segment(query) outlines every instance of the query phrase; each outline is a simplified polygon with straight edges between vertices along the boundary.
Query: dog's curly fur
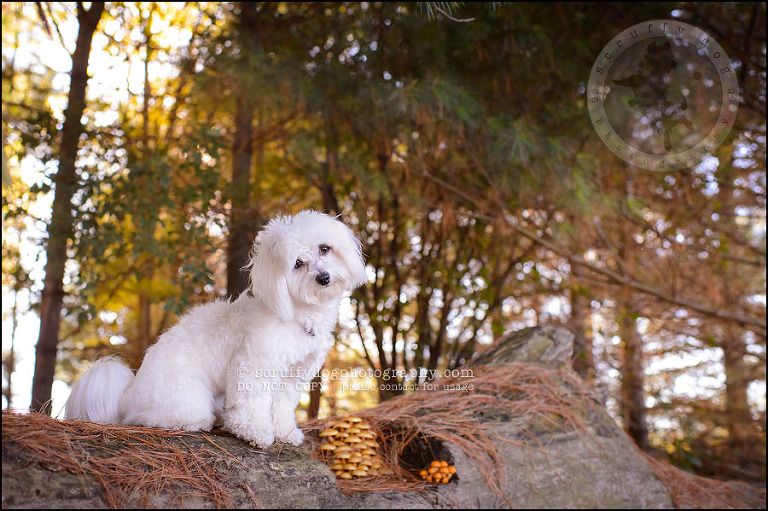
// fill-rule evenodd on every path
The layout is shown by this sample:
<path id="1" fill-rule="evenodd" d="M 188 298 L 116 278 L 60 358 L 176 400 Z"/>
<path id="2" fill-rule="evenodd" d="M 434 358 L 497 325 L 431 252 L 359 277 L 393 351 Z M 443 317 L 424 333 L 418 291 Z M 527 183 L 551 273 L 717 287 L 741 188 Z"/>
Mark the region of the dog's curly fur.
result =
<path id="1" fill-rule="evenodd" d="M 321 367 L 332 344 L 339 304 L 343 294 L 361 285 L 367 280 L 360 242 L 348 227 L 330 216 L 312 211 L 304 211 L 294 216 L 279 216 L 268 223 L 254 245 L 250 262 L 250 289 L 233 302 L 219 301 L 194 307 L 148 349 L 136 376 L 118 359 L 106 358 L 96 362 L 73 387 L 66 408 L 66 417 L 105 423 L 114 422 L 194 431 L 211 429 L 217 420 L 232 433 L 256 446 L 267 447 L 276 440 L 298 445 L 304 440 L 301 430 L 296 427 L 295 412 L 301 392 Z"/>

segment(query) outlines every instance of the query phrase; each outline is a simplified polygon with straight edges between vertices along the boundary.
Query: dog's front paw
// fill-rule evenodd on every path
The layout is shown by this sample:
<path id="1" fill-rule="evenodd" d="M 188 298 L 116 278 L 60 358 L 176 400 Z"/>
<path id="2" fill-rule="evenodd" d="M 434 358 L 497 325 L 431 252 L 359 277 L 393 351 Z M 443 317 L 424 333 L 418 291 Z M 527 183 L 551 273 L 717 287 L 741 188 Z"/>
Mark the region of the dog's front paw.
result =
<path id="1" fill-rule="evenodd" d="M 279 439 L 295 446 L 299 446 L 303 443 L 304 435 L 302 431 L 297 426 L 287 436 Z"/>
<path id="2" fill-rule="evenodd" d="M 259 431 L 255 432 L 249 432 L 245 434 L 239 436 L 250 444 L 260 448 L 267 448 L 271 446 L 275 441 L 275 437 L 273 433 L 265 431 Z"/>
<path id="3" fill-rule="evenodd" d="M 249 427 L 238 427 L 234 424 L 230 423 L 227 425 L 225 420 L 225 427 L 239 438 L 254 446 L 262 448 L 268 448 L 274 443 L 275 439 L 274 428 L 269 425 L 269 427 L 253 427 L 253 425 L 249 425 Z"/>

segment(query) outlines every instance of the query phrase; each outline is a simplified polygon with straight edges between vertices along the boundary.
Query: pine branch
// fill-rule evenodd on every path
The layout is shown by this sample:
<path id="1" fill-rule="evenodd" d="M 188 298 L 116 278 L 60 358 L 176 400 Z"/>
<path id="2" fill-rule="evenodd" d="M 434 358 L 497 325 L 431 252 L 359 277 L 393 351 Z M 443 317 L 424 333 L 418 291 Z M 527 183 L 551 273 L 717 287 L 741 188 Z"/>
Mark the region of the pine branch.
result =
<path id="1" fill-rule="evenodd" d="M 586 261 L 582 257 L 572 254 L 569 250 L 541 237 L 519 225 L 497 197 L 496 205 L 506 225 L 514 231 L 547 250 L 563 257 L 573 264 L 577 264 L 609 278 L 615 283 L 632 288 L 637 291 L 657 298 L 667 303 L 687 308 L 705 315 L 724 320 L 732 321 L 755 328 L 755 332 L 764 337 L 766 336 L 765 318 L 751 316 L 732 311 L 725 310 L 669 293 L 659 288 L 637 281 L 630 274 L 625 275 Z M 474 206 L 477 210 L 475 217 L 490 221 L 498 217 L 497 215 L 492 216 L 478 212 L 488 211 L 488 207 L 482 204 L 474 198 L 439 178 L 423 170 L 422 175 L 446 190 L 462 198 Z"/>

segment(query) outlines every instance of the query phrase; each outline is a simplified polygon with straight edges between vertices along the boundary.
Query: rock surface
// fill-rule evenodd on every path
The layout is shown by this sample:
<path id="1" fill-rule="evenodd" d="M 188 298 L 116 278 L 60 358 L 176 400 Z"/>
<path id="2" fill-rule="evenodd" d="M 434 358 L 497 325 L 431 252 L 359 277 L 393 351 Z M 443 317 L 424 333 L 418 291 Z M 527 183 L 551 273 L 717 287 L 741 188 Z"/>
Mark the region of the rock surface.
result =
<path id="1" fill-rule="evenodd" d="M 231 455 L 213 461 L 219 478 L 227 483 L 227 498 L 234 507 L 325 508 L 567 508 L 668 508 L 674 505 L 664 486 L 629 439 L 600 406 L 591 403 L 586 417 L 581 406 L 580 413 L 589 426 L 580 432 L 558 430 L 557 423 L 532 424 L 489 411 L 481 420 L 492 423 L 491 440 L 503 462 L 503 473 L 495 475 L 500 491 L 492 492 L 477 463 L 456 445 L 445 445 L 460 475 L 455 482 L 419 492 L 368 492 L 345 495 L 340 492 L 333 475 L 325 465 L 312 459 L 300 448 L 278 444 L 265 451 L 258 451 L 234 437 L 212 436 L 217 446 Z M 6 432 L 4 416 L 2 462 L 2 503 L 4 508 L 101 508 L 116 504 L 106 498 L 103 489 L 108 482 L 82 476 L 35 457 L 11 431 Z M 568 358 L 572 336 L 567 330 L 557 327 L 541 327 L 514 333 L 474 360 L 472 367 L 528 362 L 560 367 Z M 181 483 L 153 490 L 135 491 L 118 503 L 125 507 L 216 507 L 212 496 L 189 490 Z M 169 441 L 182 450 L 200 448 L 210 444 L 205 435 L 189 434 Z M 94 446 L 73 442 L 75 452 L 87 451 Z M 521 427 L 536 431 L 535 439 L 521 433 Z M 557 371 L 553 369 L 552 385 L 558 385 Z"/>

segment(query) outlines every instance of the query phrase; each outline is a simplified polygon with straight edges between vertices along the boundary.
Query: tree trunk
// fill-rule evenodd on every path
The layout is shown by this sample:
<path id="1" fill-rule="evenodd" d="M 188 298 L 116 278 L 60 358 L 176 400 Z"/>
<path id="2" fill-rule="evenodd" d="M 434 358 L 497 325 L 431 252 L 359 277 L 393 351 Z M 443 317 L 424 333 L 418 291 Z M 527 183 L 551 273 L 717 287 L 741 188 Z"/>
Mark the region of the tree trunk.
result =
<path id="1" fill-rule="evenodd" d="M 252 88 L 248 86 L 250 73 L 255 73 L 254 69 L 247 64 L 260 46 L 256 30 L 258 13 L 258 5 L 254 3 L 240 2 L 241 13 L 239 27 L 244 56 L 242 63 L 243 68 L 239 76 L 237 105 L 234 119 L 235 127 L 233 150 L 233 166 L 231 195 L 230 231 L 227 252 L 227 293 L 229 298 L 235 298 L 248 288 L 248 275 L 242 270 L 248 262 L 253 225 L 260 222 L 252 217 L 250 200 L 251 190 L 250 176 L 253 158 L 253 126 L 255 105 Z"/>
<path id="2" fill-rule="evenodd" d="M 751 379 L 749 369 L 744 361 L 745 345 L 740 335 L 740 330 L 729 325 L 724 325 L 724 337 L 722 342 L 723 358 L 725 373 L 725 401 L 726 414 L 725 421 L 728 432 L 728 448 L 727 457 L 733 466 L 741 465 L 744 459 L 749 457 L 756 441 L 750 434 L 750 430 L 753 429 L 750 409 L 747 397 L 747 389 Z"/>
<path id="3" fill-rule="evenodd" d="M 230 233 L 228 242 L 227 265 L 227 291 L 229 297 L 235 298 L 248 288 L 248 275 L 242 270 L 248 262 L 249 251 L 251 242 L 249 224 L 254 220 L 248 214 L 250 207 L 250 175 L 253 152 L 252 146 L 254 110 L 252 101 L 249 97 L 250 93 L 245 86 L 241 84 L 235 121 L 234 147 L 230 223 Z"/>
<path id="4" fill-rule="evenodd" d="M 635 290 L 627 284 L 618 295 L 617 320 L 621 342 L 621 409 L 621 415 L 624 420 L 625 428 L 638 447 L 645 451 L 650 451 L 644 388 L 644 367 L 643 340 L 637 330 L 635 304 Z M 638 255 L 631 225 L 625 222 L 617 226 L 620 234 L 620 247 L 615 257 L 622 273 L 631 277 L 635 275 Z M 632 177 L 630 172 L 626 180 L 624 193 L 628 200 L 634 195 Z"/>
<path id="5" fill-rule="evenodd" d="M 590 307 L 590 300 L 582 286 L 581 278 L 585 270 L 579 265 L 573 265 L 571 293 L 571 313 L 568 322 L 568 326 L 575 335 L 572 362 L 573 369 L 587 382 L 591 382 L 594 378 L 594 364 L 592 348 L 593 348 L 591 337 L 587 330 Z"/>
<path id="6" fill-rule="evenodd" d="M 727 450 L 724 457 L 727 465 L 738 467 L 748 465 L 747 459 L 754 455 L 754 437 L 750 438 L 750 432 L 754 427 L 747 395 L 748 386 L 753 378 L 745 361 L 746 345 L 744 338 L 744 329 L 728 323 L 722 323 L 723 334 L 720 345 L 723 351 L 723 361 L 725 373 L 725 425 L 728 431 Z M 741 286 L 737 284 L 741 279 L 736 268 L 729 264 L 719 268 L 721 302 L 725 305 L 738 302 L 741 298 L 737 289 Z M 734 206 L 733 166 L 723 165 L 719 198 L 728 210 Z M 736 215 L 732 214 L 725 217 L 731 219 L 725 222 L 728 229 L 738 232 L 739 227 L 734 220 Z"/>
<path id="7" fill-rule="evenodd" d="M 650 449 L 646 416 L 644 389 L 644 371 L 642 339 L 637 331 L 635 317 L 631 310 L 628 306 L 624 305 L 620 307 L 619 323 L 621 342 L 621 409 L 627 431 L 638 446 L 645 451 Z"/>
<path id="8" fill-rule="evenodd" d="M 140 367 L 143 356 L 150 344 L 152 339 L 151 326 L 151 298 L 147 290 L 140 290 L 138 304 L 138 336 L 137 351 L 135 361 L 135 368 Z"/>
<path id="9" fill-rule="evenodd" d="M 85 106 L 85 92 L 88 78 L 87 69 L 92 39 L 104 9 L 104 2 L 94 2 L 89 10 L 84 9 L 82 2 L 77 4 L 77 13 L 79 28 L 71 75 L 71 80 L 65 119 L 62 130 L 58 173 L 54 176 L 55 190 L 51 220 L 48 229 L 45 275 L 40 307 L 40 328 L 37 346 L 31 405 L 32 410 L 50 414 L 51 389 L 54 377 L 63 295 L 63 280 L 67 255 L 67 243 L 71 235 L 72 225 L 72 207 L 71 200 L 76 187 L 76 162 L 79 138 L 84 130 L 81 119 Z"/>
<path id="10" fill-rule="evenodd" d="M 140 186 L 149 189 L 149 181 L 154 173 L 155 168 L 151 163 L 154 150 L 150 146 L 150 125 L 149 106 L 151 98 L 151 85 L 148 71 L 153 52 L 152 37 L 152 20 L 156 5 L 152 3 L 143 23 L 145 40 L 144 87 L 142 105 L 142 122 L 141 147 L 138 153 L 144 164 L 149 172 L 142 172 L 139 177 Z M 152 341 L 151 322 L 151 311 L 152 299 L 151 286 L 154 269 L 157 263 L 155 258 L 145 253 L 139 266 L 138 315 L 138 341 L 134 367 L 138 370 L 145 354 Z"/>

